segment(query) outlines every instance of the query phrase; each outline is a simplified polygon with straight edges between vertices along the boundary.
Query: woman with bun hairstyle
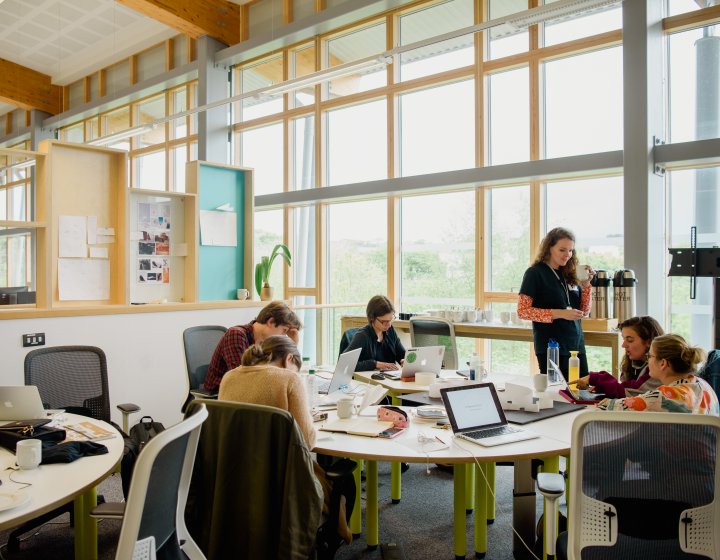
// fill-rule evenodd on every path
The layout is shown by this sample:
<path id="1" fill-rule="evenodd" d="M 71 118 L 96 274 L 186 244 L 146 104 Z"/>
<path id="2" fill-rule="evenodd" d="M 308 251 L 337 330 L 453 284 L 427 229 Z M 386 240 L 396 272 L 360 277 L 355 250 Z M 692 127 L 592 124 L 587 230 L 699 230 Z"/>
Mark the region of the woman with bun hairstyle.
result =
<path id="1" fill-rule="evenodd" d="M 705 357 L 705 352 L 701 348 L 688 345 L 684 338 L 675 334 L 667 334 L 656 337 L 652 342 L 648 356 L 649 376 L 659 381 L 660 386 L 641 395 L 619 399 L 606 399 L 597 405 L 601 409 L 612 411 L 616 410 L 646 412 L 676 412 L 720 416 L 720 407 L 717 397 L 709 384 L 695 375 L 696 367 Z"/>
<path id="2" fill-rule="evenodd" d="M 648 355 L 651 344 L 656 337 L 663 334 L 663 329 L 655 319 L 649 316 L 642 316 L 628 318 L 619 325 L 621 332 L 625 353 L 620 366 L 620 375 L 619 380 L 606 371 L 592 372 L 587 376 L 582 377 L 575 382 L 579 389 L 586 389 L 592 386 L 595 392 L 603 394 L 610 398 L 621 398 L 638 395 L 656 388 L 661 384 L 658 380 L 650 376 L 648 361 Z"/>

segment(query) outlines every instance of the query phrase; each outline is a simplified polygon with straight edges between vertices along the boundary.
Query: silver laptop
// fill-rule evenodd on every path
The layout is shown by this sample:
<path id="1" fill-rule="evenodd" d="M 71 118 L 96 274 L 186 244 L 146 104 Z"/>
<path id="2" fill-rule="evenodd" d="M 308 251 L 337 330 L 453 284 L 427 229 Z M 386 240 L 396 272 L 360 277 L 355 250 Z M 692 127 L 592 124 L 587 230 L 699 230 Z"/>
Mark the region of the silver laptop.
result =
<path id="1" fill-rule="evenodd" d="M 331 379 L 325 382 L 319 382 L 317 386 L 319 394 L 323 395 L 334 393 L 343 389 L 348 389 L 352 387 L 353 381 L 353 375 L 361 352 L 360 348 L 341 354 L 339 357 Z"/>
<path id="2" fill-rule="evenodd" d="M 493 446 L 540 437 L 535 433 L 509 425 L 503 411 L 493 383 L 482 383 L 473 385 L 466 385 L 441 389 L 441 395 L 455 436 L 483 446 Z"/>
<path id="3" fill-rule="evenodd" d="M 41 419 L 46 417 L 46 413 L 44 409 L 37 386 L 0 386 L 0 421 L 9 421 L 35 419 Z"/>
<path id="4" fill-rule="evenodd" d="M 403 378 L 414 377 L 417 372 L 431 372 L 436 374 L 440 373 L 445 350 L 445 346 L 426 346 L 407 349 L 400 376 Z"/>

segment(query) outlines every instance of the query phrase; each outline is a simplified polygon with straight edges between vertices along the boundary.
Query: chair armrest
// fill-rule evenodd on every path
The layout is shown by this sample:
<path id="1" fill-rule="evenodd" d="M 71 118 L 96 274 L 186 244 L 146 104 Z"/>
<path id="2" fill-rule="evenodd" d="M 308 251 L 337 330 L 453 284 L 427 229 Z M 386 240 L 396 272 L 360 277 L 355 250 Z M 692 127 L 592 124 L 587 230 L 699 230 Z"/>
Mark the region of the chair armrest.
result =
<path id="1" fill-rule="evenodd" d="M 561 496 L 565 490 L 565 481 L 562 475 L 554 473 L 538 473 L 537 478 L 537 489 L 542 495 L 548 498 L 554 497 L 555 498 Z"/>
<path id="2" fill-rule="evenodd" d="M 357 466 L 356 462 L 349 459 L 341 459 L 330 466 L 325 472 L 328 480 L 336 480 L 347 476 L 351 476 Z"/>
<path id="3" fill-rule="evenodd" d="M 125 502 L 105 502 L 107 503 L 100 504 L 91 510 L 90 516 L 94 518 L 107 519 L 114 519 L 123 520 L 125 509 Z"/>
<path id="4" fill-rule="evenodd" d="M 140 407 L 138 405 L 131 403 L 125 403 L 121 404 L 118 404 L 117 407 L 122 413 L 127 414 L 128 414 L 139 411 Z"/>
<path id="5" fill-rule="evenodd" d="M 201 389 L 193 389 L 189 391 L 193 397 L 201 399 L 208 399 L 215 400 L 219 397 L 217 392 L 212 392 Z"/>

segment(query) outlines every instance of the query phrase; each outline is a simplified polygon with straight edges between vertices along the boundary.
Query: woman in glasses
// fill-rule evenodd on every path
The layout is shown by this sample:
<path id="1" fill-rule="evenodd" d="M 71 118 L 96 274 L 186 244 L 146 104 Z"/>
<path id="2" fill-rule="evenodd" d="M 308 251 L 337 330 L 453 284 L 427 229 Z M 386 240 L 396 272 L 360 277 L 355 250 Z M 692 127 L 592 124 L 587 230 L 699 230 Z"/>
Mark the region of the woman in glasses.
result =
<path id="1" fill-rule="evenodd" d="M 376 295 L 371 298 L 367 304 L 366 315 L 369 323 L 355 334 L 346 352 L 360 347 L 361 351 L 356 371 L 369 371 L 378 369 L 393 370 L 398 370 L 404 361 L 405 349 L 391 323 L 395 318 L 395 310 L 393 304 L 386 296 Z"/>

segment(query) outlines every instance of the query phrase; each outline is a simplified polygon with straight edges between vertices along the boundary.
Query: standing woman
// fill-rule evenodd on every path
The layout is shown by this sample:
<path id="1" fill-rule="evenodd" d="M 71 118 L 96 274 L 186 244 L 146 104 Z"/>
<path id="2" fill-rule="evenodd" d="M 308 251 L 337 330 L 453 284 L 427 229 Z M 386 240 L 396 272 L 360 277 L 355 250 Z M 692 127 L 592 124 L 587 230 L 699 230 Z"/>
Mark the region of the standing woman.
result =
<path id="1" fill-rule="evenodd" d="M 368 371 L 379 369 L 397 370 L 404 360 L 405 349 L 392 326 L 392 322 L 395 318 L 395 310 L 393 304 L 386 296 L 376 295 L 369 300 L 366 309 L 368 324 L 356 333 L 346 351 L 361 349 L 356 371 Z"/>
<path id="2" fill-rule="evenodd" d="M 590 293 L 591 288 L 590 283 L 595 273 L 588 267 L 588 278 L 580 282 L 576 276 L 577 258 L 574 250 L 575 240 L 574 236 L 569 230 L 558 227 L 548 232 L 540 244 L 536 258 L 531 267 L 526 270 L 521 285 L 517 308 L 519 317 L 533 322 L 533 341 L 540 371 L 547 374 L 547 346 L 551 338 L 556 340 L 560 347 L 560 369 L 567 380 L 568 374 L 568 363 L 571 351 L 577 350 L 580 361 L 580 375 L 585 376 L 588 372 L 583 333 L 580 319 L 590 311 L 591 302 Z"/>

